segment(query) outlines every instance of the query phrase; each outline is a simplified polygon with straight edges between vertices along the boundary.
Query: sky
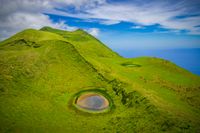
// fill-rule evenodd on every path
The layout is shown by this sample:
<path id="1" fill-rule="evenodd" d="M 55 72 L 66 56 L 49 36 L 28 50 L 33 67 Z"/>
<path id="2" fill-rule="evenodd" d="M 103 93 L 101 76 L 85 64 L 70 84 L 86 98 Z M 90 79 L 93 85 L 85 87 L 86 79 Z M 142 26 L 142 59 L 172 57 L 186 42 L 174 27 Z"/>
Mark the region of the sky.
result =
<path id="1" fill-rule="evenodd" d="M 0 40 L 3 40 L 20 31 L 29 28 L 39 29 L 44 26 L 49 26 L 65 30 L 73 31 L 79 28 L 83 29 L 94 36 L 99 39 L 115 51 L 124 50 L 149 49 L 166 49 L 189 48 L 200 48 L 200 0 L 12 0 L 0 0 Z"/>

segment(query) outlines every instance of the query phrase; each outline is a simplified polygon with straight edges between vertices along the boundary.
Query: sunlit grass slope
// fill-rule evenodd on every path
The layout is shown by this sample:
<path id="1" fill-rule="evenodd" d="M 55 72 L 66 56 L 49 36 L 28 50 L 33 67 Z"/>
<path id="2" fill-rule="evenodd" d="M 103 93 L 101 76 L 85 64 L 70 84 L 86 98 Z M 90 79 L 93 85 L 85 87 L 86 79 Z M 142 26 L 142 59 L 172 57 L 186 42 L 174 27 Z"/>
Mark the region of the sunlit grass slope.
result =
<path id="1" fill-rule="evenodd" d="M 111 133 L 116 132 L 122 133 L 145 132 L 198 132 L 200 123 L 200 78 L 168 61 L 162 59 L 146 57 L 127 59 L 120 56 L 107 47 L 98 40 L 83 30 L 79 30 L 71 32 L 55 29 L 49 27 L 45 27 L 40 30 L 29 29 L 21 32 L 0 43 L 0 132 L 53 132 L 67 132 L 74 133 L 79 132 L 83 133 L 88 132 L 92 133 L 105 132 Z M 107 93 L 113 102 L 113 107 L 109 112 L 97 114 L 92 114 L 78 110 L 73 105 L 73 99 L 74 95 L 84 90 L 88 90 L 98 89 L 103 93 Z"/>
<path id="2" fill-rule="evenodd" d="M 118 54 L 114 52 L 105 45 L 102 43 L 97 39 L 92 36 L 86 32 L 80 29 L 77 30 L 73 32 L 66 31 L 55 29 L 48 27 L 44 27 L 40 30 L 43 31 L 47 31 L 51 33 L 55 33 L 61 36 L 66 39 L 66 40 L 74 45 L 80 53 L 81 54 L 86 57 L 90 58 L 101 57 L 112 57 L 112 58 L 120 56 Z"/>

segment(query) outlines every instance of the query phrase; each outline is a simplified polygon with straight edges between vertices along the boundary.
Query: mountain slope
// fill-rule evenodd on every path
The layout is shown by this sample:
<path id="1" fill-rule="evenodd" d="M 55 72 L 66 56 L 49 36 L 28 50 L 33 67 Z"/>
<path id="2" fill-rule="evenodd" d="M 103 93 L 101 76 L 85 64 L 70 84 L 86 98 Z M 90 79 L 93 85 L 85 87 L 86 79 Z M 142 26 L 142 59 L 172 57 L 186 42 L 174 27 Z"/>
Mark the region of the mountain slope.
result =
<path id="1" fill-rule="evenodd" d="M 80 53 L 81 54 L 89 58 L 93 57 L 110 57 L 115 58 L 113 57 L 118 57 L 120 56 L 116 53 L 115 53 L 105 45 L 98 40 L 97 39 L 86 32 L 80 29 L 77 30 L 73 32 L 64 31 L 62 30 L 54 29 L 50 27 L 44 27 L 39 30 L 44 31 L 46 31 L 51 33 L 55 33 L 62 36 L 64 38 L 69 42 L 73 44 L 77 49 Z"/>
<path id="2" fill-rule="evenodd" d="M 172 63 L 161 59 L 145 57 L 130 59 L 122 58 L 93 37 L 85 32 L 81 30 L 70 32 L 45 27 L 40 30 L 35 30 L 31 29 L 23 31 L 0 43 L 0 131 L 3 132 L 96 132 L 156 132 L 195 132 L 199 131 L 200 104 L 200 77 L 196 76 Z M 98 114 L 91 114 L 79 111 L 72 106 L 72 100 L 75 94 L 83 90 L 90 90 L 97 89 L 109 94 L 114 104 L 110 112 Z"/>

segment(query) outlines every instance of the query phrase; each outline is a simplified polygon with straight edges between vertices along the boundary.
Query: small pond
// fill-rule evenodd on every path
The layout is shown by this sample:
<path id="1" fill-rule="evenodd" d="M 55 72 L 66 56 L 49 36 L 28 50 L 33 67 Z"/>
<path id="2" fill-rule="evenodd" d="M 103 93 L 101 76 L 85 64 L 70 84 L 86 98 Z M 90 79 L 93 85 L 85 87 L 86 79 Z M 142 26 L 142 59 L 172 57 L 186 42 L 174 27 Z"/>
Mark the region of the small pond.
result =
<path id="1" fill-rule="evenodd" d="M 105 96 L 102 94 L 98 92 L 93 92 L 87 91 L 82 93 L 81 93 L 76 96 L 74 102 L 75 107 L 80 110 L 83 111 L 91 113 L 95 113 L 104 112 L 108 110 L 109 110 L 111 104 L 110 103 L 109 99 Z"/>

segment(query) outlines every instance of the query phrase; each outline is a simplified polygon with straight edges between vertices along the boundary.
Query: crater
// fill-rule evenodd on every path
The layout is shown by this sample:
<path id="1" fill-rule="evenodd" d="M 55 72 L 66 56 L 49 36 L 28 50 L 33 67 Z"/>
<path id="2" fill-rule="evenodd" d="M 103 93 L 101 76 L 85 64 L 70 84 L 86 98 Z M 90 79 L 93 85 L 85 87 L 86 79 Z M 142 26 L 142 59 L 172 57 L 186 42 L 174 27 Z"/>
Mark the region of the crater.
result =
<path id="1" fill-rule="evenodd" d="M 127 63 L 123 63 L 120 65 L 127 67 L 141 67 L 141 65 L 137 64 L 130 63 L 126 62 Z"/>
<path id="2" fill-rule="evenodd" d="M 106 112 L 110 109 L 111 105 L 112 105 L 110 100 L 109 100 L 107 96 L 106 96 L 102 93 L 99 92 L 86 91 L 78 93 L 76 97 L 75 98 L 74 102 L 74 106 L 78 109 L 85 112 L 93 113 L 97 113 Z"/>

